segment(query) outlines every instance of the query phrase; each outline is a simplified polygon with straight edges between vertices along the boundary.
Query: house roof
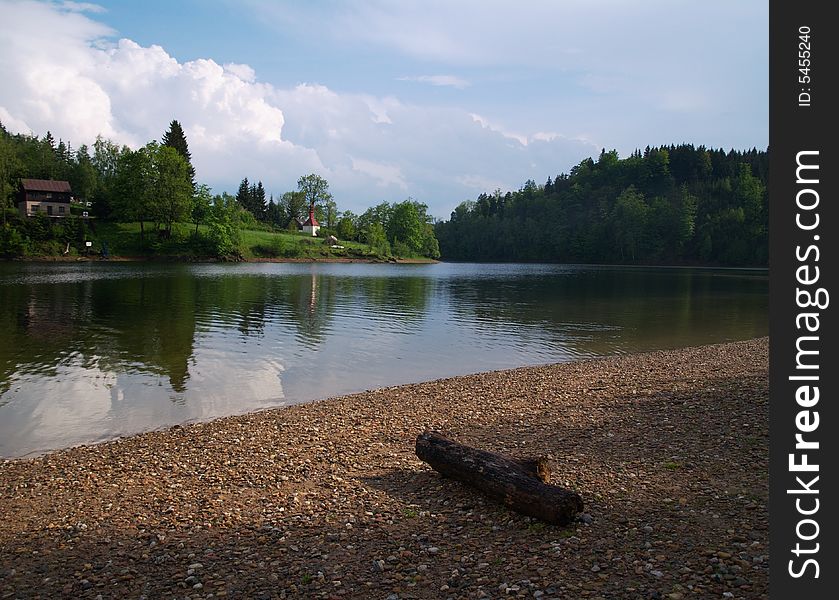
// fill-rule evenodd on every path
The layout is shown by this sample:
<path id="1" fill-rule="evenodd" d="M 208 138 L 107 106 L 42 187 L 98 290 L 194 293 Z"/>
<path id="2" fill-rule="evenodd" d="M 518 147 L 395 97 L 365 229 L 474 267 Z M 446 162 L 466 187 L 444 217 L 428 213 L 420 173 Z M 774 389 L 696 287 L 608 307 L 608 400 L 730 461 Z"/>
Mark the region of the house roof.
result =
<path id="1" fill-rule="evenodd" d="M 24 190 L 29 191 L 58 192 L 56 193 L 71 193 L 72 191 L 68 181 L 47 180 L 35 179 L 21 179 L 21 184 Z"/>
<path id="2" fill-rule="evenodd" d="M 307 220 L 302 224 L 305 226 L 315 226 L 319 227 L 319 223 L 318 222 L 314 216 L 314 213 L 311 209 Z"/>

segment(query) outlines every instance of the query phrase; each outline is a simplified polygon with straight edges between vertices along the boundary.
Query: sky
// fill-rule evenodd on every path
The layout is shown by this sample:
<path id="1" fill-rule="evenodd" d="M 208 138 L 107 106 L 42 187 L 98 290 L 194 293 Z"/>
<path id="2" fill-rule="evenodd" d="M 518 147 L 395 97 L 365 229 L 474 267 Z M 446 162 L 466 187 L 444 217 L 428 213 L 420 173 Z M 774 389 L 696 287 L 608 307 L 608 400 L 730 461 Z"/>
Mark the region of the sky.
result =
<path id="1" fill-rule="evenodd" d="M 10 132 L 43 135 L 48 131 L 75 146 L 92 143 L 98 134 L 134 148 L 161 138 L 174 118 L 184 127 L 198 181 L 234 194 L 242 178 L 261 182 L 275 198 L 295 188 L 298 177 L 313 172 L 327 179 L 339 209 L 358 213 L 375 204 L 412 198 L 428 205 L 430 214 L 445 220 L 456 205 L 481 193 L 519 189 L 528 178 L 540 183 L 607 149 L 626 156 L 639 147 L 685 143 L 723 149 L 765 149 L 768 145 L 768 3 L 763 0 L 521 0 L 376 0 L 299 2 L 282 0 L 121 0 L 96 2 L 0 0 L 0 121 Z"/>

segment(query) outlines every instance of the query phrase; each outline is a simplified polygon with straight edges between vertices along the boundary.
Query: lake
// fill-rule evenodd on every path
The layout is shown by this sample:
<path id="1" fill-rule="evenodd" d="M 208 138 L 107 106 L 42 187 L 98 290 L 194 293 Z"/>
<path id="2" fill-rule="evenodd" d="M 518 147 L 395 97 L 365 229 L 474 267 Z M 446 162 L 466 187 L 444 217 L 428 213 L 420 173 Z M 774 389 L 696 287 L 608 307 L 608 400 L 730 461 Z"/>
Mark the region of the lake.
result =
<path id="1" fill-rule="evenodd" d="M 410 265 L 346 264 L 174 264 L 86 262 L 82 263 L 0 263 L 0 457 L 16 457 L 188 422 L 382 387 L 482 371 L 751 338 L 768 334 L 768 271 L 501 264 L 432 264 Z"/>

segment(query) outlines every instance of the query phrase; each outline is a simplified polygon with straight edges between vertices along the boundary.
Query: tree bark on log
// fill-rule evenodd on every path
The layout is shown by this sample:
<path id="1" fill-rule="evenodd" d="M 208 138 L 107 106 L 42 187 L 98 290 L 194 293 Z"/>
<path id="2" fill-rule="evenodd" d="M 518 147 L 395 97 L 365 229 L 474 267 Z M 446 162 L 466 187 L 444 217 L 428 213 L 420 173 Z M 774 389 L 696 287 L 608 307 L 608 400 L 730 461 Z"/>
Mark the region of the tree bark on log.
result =
<path id="1" fill-rule="evenodd" d="M 416 455 L 441 474 L 473 486 L 492 498 L 502 502 L 512 510 L 541 520 L 551 524 L 564 525 L 570 523 L 583 508 L 582 498 L 576 493 L 542 481 L 539 476 L 549 478 L 549 472 L 546 468 L 546 463 L 540 459 L 530 460 L 518 460 L 507 458 L 498 454 L 466 446 L 434 433 L 426 432 L 416 437 Z"/>

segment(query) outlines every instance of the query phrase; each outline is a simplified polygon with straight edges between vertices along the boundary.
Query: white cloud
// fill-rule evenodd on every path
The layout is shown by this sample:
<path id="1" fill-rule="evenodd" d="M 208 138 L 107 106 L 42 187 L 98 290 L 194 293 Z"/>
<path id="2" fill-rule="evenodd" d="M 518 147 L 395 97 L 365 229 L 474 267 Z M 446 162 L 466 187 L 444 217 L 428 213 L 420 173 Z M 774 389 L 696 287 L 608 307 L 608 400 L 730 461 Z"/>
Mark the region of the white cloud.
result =
<path id="1" fill-rule="evenodd" d="M 477 192 L 519 186 L 524 180 L 562 171 L 598 149 L 587 143 L 558 136 L 549 139 L 508 132 L 462 109 L 409 104 L 390 96 L 337 92 L 323 85 L 304 83 L 288 89 L 260 82 L 250 65 L 229 63 L 222 65 L 209 58 L 180 62 L 159 45 L 143 46 L 127 38 L 113 42 L 113 32 L 88 16 L 50 4 L 30 2 L 0 3 L 0 81 L 0 117 L 8 129 L 42 135 L 48 130 L 76 146 L 93 141 L 98 134 L 135 147 L 162 136 L 171 119 L 178 119 L 185 129 L 199 180 L 218 190 L 234 191 L 241 179 L 262 180 L 268 192 L 277 196 L 295 187 L 298 176 L 315 171 L 328 179 L 340 208 L 359 212 L 381 200 L 398 201 L 409 195 L 429 205 L 431 214 L 445 217 L 458 202 L 475 197 Z M 27 32 L 32 21 L 55 33 L 33 45 Z M 438 79 L 438 83 L 457 84 L 457 79 Z"/>
<path id="2" fill-rule="evenodd" d="M 409 189 L 399 166 L 374 162 L 370 160 L 351 157 L 352 167 L 355 170 L 370 176 L 376 180 L 380 186 L 385 187 L 389 185 L 394 185 L 406 191 Z"/>
<path id="3" fill-rule="evenodd" d="M 687 2 L 611 0 L 530 0 L 514 3 L 497 0 L 403 0 L 399 2 L 372 0 L 349 4 L 296 3 L 289 0 L 240 0 L 268 23 L 296 23 L 302 32 L 318 26 L 320 45 L 377 52 L 397 62 L 401 71 L 456 73 L 473 83 L 465 94 L 476 102 L 464 108 L 490 116 L 487 104 L 499 110 L 491 118 L 506 122 L 506 129 L 519 138 L 526 130 L 561 131 L 578 136 L 584 131 L 625 154 L 640 146 L 682 140 L 734 148 L 768 144 L 768 5 L 761 0 Z M 659 111 L 673 117 L 662 120 Z"/>
<path id="4" fill-rule="evenodd" d="M 430 84 L 434 86 L 444 87 L 453 87 L 457 89 L 464 89 L 470 86 L 470 82 L 462 78 L 451 75 L 431 75 L 429 76 L 407 76 L 398 78 L 399 81 L 409 81 Z"/>
<path id="5" fill-rule="evenodd" d="M 245 82 L 252 83 L 256 80 L 256 74 L 253 68 L 246 64 L 226 63 L 224 66 L 224 70 L 235 75 Z"/>
<path id="6" fill-rule="evenodd" d="M 106 9 L 102 6 L 97 4 L 84 2 L 76 2 L 68 0 L 64 0 L 58 5 L 63 9 L 70 11 L 77 12 L 102 13 L 106 12 Z"/>
<path id="7" fill-rule="evenodd" d="M 507 131 L 505 127 L 492 123 L 486 118 L 480 115 L 474 113 L 470 113 L 470 116 L 475 122 L 480 124 L 483 128 L 500 133 L 505 137 L 518 142 L 523 146 L 527 146 L 528 142 L 528 137 L 524 134 Z"/>

